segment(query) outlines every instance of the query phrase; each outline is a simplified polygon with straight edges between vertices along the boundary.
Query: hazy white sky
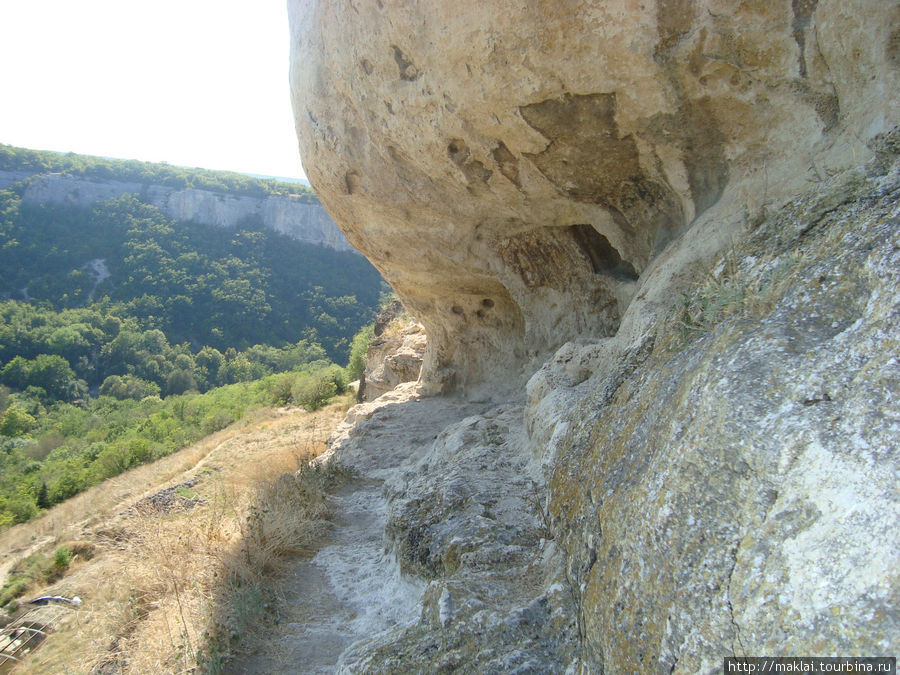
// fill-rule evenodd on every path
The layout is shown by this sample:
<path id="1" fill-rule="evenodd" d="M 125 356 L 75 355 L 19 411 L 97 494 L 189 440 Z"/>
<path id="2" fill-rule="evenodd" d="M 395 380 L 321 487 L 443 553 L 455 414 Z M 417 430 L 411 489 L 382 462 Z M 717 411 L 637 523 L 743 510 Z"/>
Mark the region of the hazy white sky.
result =
<path id="1" fill-rule="evenodd" d="M 0 0 L 0 139 L 2 143 L 38 149 L 54 150 L 289 177 L 303 177 L 293 125 L 288 84 L 289 33 L 285 0 Z"/>

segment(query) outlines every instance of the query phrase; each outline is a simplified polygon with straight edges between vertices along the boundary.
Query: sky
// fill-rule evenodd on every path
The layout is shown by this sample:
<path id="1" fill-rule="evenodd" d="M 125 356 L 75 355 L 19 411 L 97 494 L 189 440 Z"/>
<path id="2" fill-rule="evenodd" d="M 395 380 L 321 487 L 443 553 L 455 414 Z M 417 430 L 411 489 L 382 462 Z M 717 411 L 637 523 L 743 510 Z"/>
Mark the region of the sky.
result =
<path id="1" fill-rule="evenodd" d="M 285 0 L 0 0 L 0 143 L 36 149 L 88 154 L 292 178 L 304 178 L 295 136 L 289 95 L 289 32 Z"/>

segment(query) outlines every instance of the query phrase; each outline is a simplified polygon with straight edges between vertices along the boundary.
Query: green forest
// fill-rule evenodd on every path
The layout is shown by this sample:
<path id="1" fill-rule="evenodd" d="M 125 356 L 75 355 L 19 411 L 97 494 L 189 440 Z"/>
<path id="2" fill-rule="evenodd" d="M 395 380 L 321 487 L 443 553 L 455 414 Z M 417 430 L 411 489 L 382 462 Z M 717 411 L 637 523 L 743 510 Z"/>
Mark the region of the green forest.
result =
<path id="1" fill-rule="evenodd" d="M 233 229 L 175 222 L 131 194 L 86 208 L 22 202 L 23 183 L 0 192 L 0 424 L 0 528 L 27 520 L 53 505 L 110 476 L 165 455 L 231 423 L 256 406 L 296 404 L 313 409 L 344 389 L 347 378 L 357 376 L 338 366 L 353 361 L 358 367 L 367 329 L 387 288 L 374 268 L 361 255 L 305 244 L 249 221 Z M 159 166 L 49 153 L 14 152 L 0 145 L 0 168 L 22 168 L 27 159 L 37 170 L 71 170 L 121 180 L 124 172 L 150 180 Z M 169 178 L 193 186 L 227 188 L 229 174 L 173 169 Z M 240 175 L 235 186 L 246 192 L 281 189 Z"/>
<path id="2" fill-rule="evenodd" d="M 240 349 L 259 343 L 278 345 L 303 337 L 323 345 L 330 358 L 339 361 L 347 359 L 348 340 L 359 327 L 369 322 L 383 288 L 379 274 L 358 254 L 308 245 L 252 222 L 234 229 L 171 221 L 157 208 L 128 195 L 91 207 L 23 203 L 15 191 L 0 191 L 0 295 L 12 299 L 25 299 L 58 310 L 105 302 L 113 303 L 112 312 L 138 319 L 142 327 L 162 330 L 172 341 Z M 108 276 L 101 281 L 92 261 L 101 261 Z"/>

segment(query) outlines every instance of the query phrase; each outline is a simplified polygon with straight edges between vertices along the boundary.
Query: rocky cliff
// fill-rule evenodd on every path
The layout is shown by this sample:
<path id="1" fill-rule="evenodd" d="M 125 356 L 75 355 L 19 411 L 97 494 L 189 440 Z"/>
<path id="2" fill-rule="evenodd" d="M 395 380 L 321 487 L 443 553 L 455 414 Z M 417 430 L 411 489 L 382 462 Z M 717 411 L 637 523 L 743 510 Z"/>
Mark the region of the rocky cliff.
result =
<path id="1" fill-rule="evenodd" d="M 417 381 L 420 374 L 426 342 L 423 326 L 407 313 L 400 302 L 395 300 L 382 310 L 376 318 L 373 325 L 373 333 L 368 346 L 364 371 L 361 380 L 361 386 L 357 397 L 359 401 L 372 401 L 403 383 Z"/>
<path id="2" fill-rule="evenodd" d="M 264 197 L 243 196 L 198 189 L 175 189 L 168 186 L 109 180 L 88 179 L 57 173 L 34 175 L 23 172 L 0 171 L 0 190 L 25 179 L 30 179 L 23 196 L 26 202 L 53 203 L 85 206 L 132 193 L 163 211 L 171 219 L 224 227 L 234 227 L 249 220 L 255 220 L 270 228 L 304 242 L 320 245 L 339 250 L 354 250 L 320 204 L 305 202 L 293 196 L 272 195 Z"/>
<path id="3" fill-rule="evenodd" d="M 419 613 L 391 631 L 356 642 L 339 660 L 347 671 L 632 672 L 715 672 L 730 655 L 886 654 L 900 649 L 897 540 L 898 330 L 900 323 L 897 132 L 900 115 L 900 12 L 894 2 L 684 0 L 650 3 L 585 0 L 554 3 L 292 1 L 294 116 L 310 181 L 350 241 L 372 260 L 427 330 L 428 344 L 418 391 L 362 407 L 333 443 L 332 456 L 384 482 L 387 544 L 405 573 L 428 581 Z M 434 413 L 441 400 L 457 421 Z"/>

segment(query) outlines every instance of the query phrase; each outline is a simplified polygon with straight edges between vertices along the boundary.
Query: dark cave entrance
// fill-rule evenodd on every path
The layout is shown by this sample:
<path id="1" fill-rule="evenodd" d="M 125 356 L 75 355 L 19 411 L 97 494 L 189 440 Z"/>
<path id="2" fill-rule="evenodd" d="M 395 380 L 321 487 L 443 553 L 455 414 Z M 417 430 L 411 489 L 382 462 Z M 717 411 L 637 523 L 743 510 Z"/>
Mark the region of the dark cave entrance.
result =
<path id="1" fill-rule="evenodd" d="M 605 274 L 624 281 L 636 281 L 639 276 L 634 267 L 627 261 L 622 258 L 606 237 L 598 232 L 590 224 L 577 224 L 569 228 L 576 243 L 588 259 L 594 274 Z"/>

